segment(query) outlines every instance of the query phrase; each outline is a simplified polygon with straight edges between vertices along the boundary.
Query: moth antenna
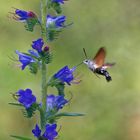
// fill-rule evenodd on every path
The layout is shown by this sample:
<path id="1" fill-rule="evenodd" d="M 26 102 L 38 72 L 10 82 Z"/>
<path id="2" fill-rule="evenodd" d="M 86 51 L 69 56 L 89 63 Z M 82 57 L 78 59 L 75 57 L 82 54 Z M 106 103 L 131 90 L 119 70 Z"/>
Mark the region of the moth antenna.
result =
<path id="1" fill-rule="evenodd" d="M 78 64 L 75 66 L 77 67 L 79 66 L 84 63 L 82 62 Z"/>
<path id="2" fill-rule="evenodd" d="M 83 50 L 86 60 L 87 58 L 87 54 L 85 48 L 83 48 Z"/>

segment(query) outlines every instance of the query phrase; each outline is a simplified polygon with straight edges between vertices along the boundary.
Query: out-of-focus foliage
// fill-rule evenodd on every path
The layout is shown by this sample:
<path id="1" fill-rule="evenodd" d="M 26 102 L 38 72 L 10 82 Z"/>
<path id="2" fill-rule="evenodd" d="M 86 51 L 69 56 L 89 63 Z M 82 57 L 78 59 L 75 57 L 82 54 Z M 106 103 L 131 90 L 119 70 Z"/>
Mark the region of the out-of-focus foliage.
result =
<path id="1" fill-rule="evenodd" d="M 109 83 L 102 77 L 99 79 L 83 65 L 79 66 L 78 71 L 82 76 L 82 80 L 81 84 L 72 86 L 71 91 L 67 91 L 69 99 L 71 97 L 70 92 L 73 94 L 72 104 L 64 109 L 67 111 L 79 112 L 88 114 L 84 117 L 67 119 L 67 117 L 59 122 L 62 126 L 60 133 L 60 139 L 63 140 L 116 140 L 140 140 L 140 106 L 139 102 L 140 98 L 140 85 L 139 87 L 140 79 L 140 10 L 140 0 L 100 0 L 102 1 L 94 0 L 87 1 L 83 0 L 69 0 L 63 5 L 65 13 L 68 17 L 68 23 L 72 21 L 74 22 L 73 26 L 68 27 L 53 44 L 47 44 L 52 47 L 52 49 L 54 58 L 52 64 L 48 70 L 48 75 L 53 74 L 62 67 L 67 64 L 71 67 L 79 63 L 85 58 L 81 48 L 85 48 L 89 57 L 93 57 L 100 46 L 105 46 L 107 50 L 107 56 L 106 60 L 110 62 L 116 62 L 116 65 L 111 69 L 109 71 L 113 81 Z M 19 89 L 31 88 L 37 95 L 40 90 L 40 75 L 34 76 L 27 71 L 29 70 L 21 71 L 17 66 L 17 62 L 10 59 L 15 57 L 14 51 L 17 49 L 24 51 L 28 50 L 32 41 L 39 37 L 39 29 L 35 29 L 36 33 L 31 33 L 24 30 L 24 26 L 18 22 L 8 18 L 8 11 L 11 11 L 13 7 L 26 10 L 32 10 L 39 14 L 39 1 L 37 0 L 26 1 L 20 0 L 7 0 L 1 1 L 0 10 L 0 58 L 0 64 L 1 68 L 0 73 L 0 92 L 0 140 L 10 140 L 9 134 L 15 134 L 32 136 L 31 131 L 35 124 L 37 115 L 34 117 L 34 121 L 26 121 L 21 112 L 7 103 L 13 100 L 10 93 L 16 91 Z M 52 94 L 55 89 L 48 89 Z"/>

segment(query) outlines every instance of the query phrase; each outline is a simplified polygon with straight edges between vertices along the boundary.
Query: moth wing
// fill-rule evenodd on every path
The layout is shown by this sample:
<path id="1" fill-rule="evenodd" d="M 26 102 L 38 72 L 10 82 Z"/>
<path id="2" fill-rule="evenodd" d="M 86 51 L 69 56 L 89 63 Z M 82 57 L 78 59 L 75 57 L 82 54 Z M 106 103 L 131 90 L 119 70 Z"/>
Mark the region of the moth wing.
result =
<path id="1" fill-rule="evenodd" d="M 117 63 L 105 63 L 107 64 L 103 64 L 102 68 L 106 69 L 109 68 L 110 68 L 116 64 Z"/>
<path id="2" fill-rule="evenodd" d="M 103 66 L 105 60 L 106 52 L 104 47 L 101 47 L 98 51 L 93 59 L 94 63 L 98 66 L 96 67 L 99 67 Z"/>

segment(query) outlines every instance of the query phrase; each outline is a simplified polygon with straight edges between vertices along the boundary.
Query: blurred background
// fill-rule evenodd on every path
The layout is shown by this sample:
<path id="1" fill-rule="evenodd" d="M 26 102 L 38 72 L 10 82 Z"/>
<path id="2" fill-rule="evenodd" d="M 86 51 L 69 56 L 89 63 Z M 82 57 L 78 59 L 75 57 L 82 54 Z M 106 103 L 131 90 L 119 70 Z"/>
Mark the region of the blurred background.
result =
<path id="1" fill-rule="evenodd" d="M 77 73 L 82 75 L 82 82 L 78 85 L 71 86 L 66 88 L 68 99 L 71 91 L 73 95 L 73 98 L 70 105 L 64 108 L 65 111 L 85 113 L 86 117 L 68 118 L 63 118 L 58 122 L 62 127 L 59 136 L 60 140 L 140 140 L 140 57 L 140 0 L 87 0 L 69 0 L 63 5 L 64 11 L 63 13 L 67 16 L 67 23 L 74 22 L 73 26 L 68 28 L 62 32 L 58 40 L 48 45 L 51 46 L 54 58 L 52 63 L 48 69 L 48 75 L 51 75 L 65 65 L 72 67 L 80 62 L 85 58 L 82 49 L 85 48 L 89 57 L 92 58 L 101 46 L 105 46 L 107 51 L 106 62 L 116 62 L 115 66 L 109 70 L 113 80 L 112 82 L 107 83 L 104 77 L 98 78 L 83 65 L 79 66 Z M 18 90 L 19 89 L 31 88 L 38 97 L 40 90 L 40 75 L 39 73 L 35 76 L 29 73 L 28 69 L 22 71 L 16 67 L 16 63 L 9 58 L 15 56 L 15 50 L 25 51 L 29 49 L 32 41 L 40 37 L 39 31 L 36 27 L 35 33 L 28 32 L 24 29 L 24 25 L 8 18 L 8 12 L 13 11 L 12 6 L 21 9 L 35 11 L 39 16 L 39 0 L 34 0 L 30 1 L 24 0 L 2 0 L 0 7 L 0 67 L 1 65 L 0 74 L 0 140 L 10 140 L 10 134 L 33 137 L 31 131 L 37 121 L 38 116 L 34 116 L 33 120 L 29 120 L 23 117 L 21 111 L 16 108 L 7 104 L 13 100 L 10 93 Z M 55 92 L 55 89 L 49 89 L 49 93 Z"/>

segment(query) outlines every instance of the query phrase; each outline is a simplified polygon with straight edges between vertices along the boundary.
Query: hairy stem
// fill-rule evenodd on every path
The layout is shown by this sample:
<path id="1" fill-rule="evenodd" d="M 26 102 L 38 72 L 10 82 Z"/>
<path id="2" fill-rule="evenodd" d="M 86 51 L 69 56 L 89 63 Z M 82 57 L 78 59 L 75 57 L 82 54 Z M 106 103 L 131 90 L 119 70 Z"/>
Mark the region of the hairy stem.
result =
<path id="1" fill-rule="evenodd" d="M 42 37 L 44 41 L 45 43 L 46 41 L 46 32 L 47 34 L 46 27 L 46 23 L 47 9 L 47 0 L 41 0 L 41 25 L 42 23 L 41 29 Z"/>
<path id="2" fill-rule="evenodd" d="M 41 117 L 40 115 L 41 119 L 41 127 L 43 130 L 46 124 L 46 103 L 47 91 L 46 82 L 46 78 L 47 70 L 45 62 L 42 61 L 42 109 L 40 113 Z"/>
<path id="3" fill-rule="evenodd" d="M 46 79 L 47 69 L 46 64 L 44 60 L 42 60 L 42 74 L 41 72 L 42 76 L 42 106 L 40 112 L 41 129 L 43 130 L 45 128 L 46 122 L 46 102 L 47 92 L 46 81 L 47 83 Z M 45 43 L 46 43 L 46 24 L 47 8 L 47 0 L 41 0 L 41 35 Z"/>

